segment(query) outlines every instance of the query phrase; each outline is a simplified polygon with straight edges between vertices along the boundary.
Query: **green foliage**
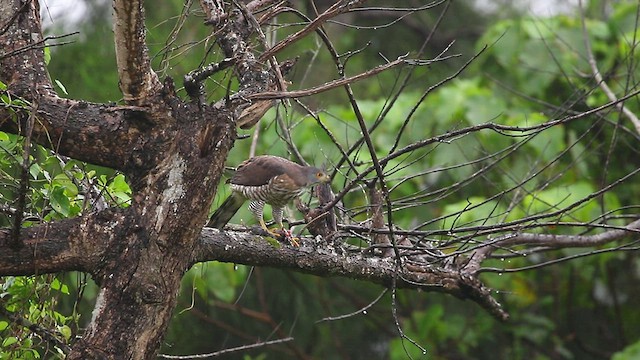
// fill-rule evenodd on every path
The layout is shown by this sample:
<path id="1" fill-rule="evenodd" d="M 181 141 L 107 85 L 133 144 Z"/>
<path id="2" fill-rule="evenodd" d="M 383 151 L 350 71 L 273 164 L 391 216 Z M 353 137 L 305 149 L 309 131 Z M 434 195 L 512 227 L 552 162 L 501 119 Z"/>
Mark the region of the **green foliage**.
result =
<path id="1" fill-rule="evenodd" d="M 216 301 L 221 301 L 231 303 L 236 298 L 238 289 L 246 280 L 248 270 L 246 266 L 225 263 L 213 262 L 195 264 L 185 275 L 183 280 L 184 284 L 194 289 L 200 297 L 202 301 L 209 303 Z"/>
<path id="2" fill-rule="evenodd" d="M 27 147 L 24 137 L 0 132 L 0 220 L 0 227 L 10 227 L 20 219 L 22 227 L 80 215 L 83 211 L 93 208 L 95 201 L 103 201 L 110 206 L 129 206 L 131 191 L 123 175 L 108 169 L 90 165 L 62 157 L 44 147 L 30 143 Z M 59 302 L 75 302 L 63 299 L 70 294 L 68 285 L 60 278 L 49 276 L 7 277 L 0 279 L 0 359 L 64 359 L 63 350 L 48 339 L 53 335 L 60 343 L 70 344 L 75 335 L 73 329 L 78 319 L 74 308 L 59 309 Z M 19 111 L 30 111 L 30 104 L 20 99 L 12 98 L 5 92 L 6 86 L 0 83 L 0 104 L 15 114 Z M 24 204 L 19 200 L 24 190 Z M 58 87 L 65 88 L 58 81 Z M 17 212 L 23 212 L 19 218 Z"/>
<path id="3" fill-rule="evenodd" d="M 427 349 L 426 356 L 406 339 L 399 339 L 387 297 L 365 314 L 334 322 L 313 323 L 325 316 L 349 313 L 368 304 L 380 291 L 379 287 L 345 280 L 322 279 L 279 271 L 212 262 L 195 266 L 185 276 L 178 307 L 166 341 L 176 353 L 209 351 L 294 333 L 297 347 L 317 358 L 334 358 L 343 354 L 350 358 L 433 359 L 578 359 L 596 357 L 584 350 L 584 343 L 619 360 L 637 358 L 640 315 L 633 300 L 640 296 L 635 271 L 640 265 L 632 253 L 611 253 L 577 259 L 538 271 L 511 273 L 485 273 L 482 277 L 513 316 L 508 324 L 499 324 L 475 306 L 435 294 L 401 294 L 398 308 L 400 326 L 406 335 Z M 606 184 L 637 167 L 637 138 L 606 124 L 630 125 L 615 113 L 601 113 L 599 119 L 583 119 L 528 133 L 481 130 L 427 146 L 421 154 L 409 153 L 390 162 L 384 168 L 393 201 L 402 205 L 392 214 L 398 227 L 432 230 L 491 225 L 552 212 L 554 216 L 537 220 L 543 222 L 593 222 L 637 204 L 640 190 L 637 180 L 621 184 L 603 196 L 592 196 Z M 580 18 L 572 14 L 541 19 L 515 18 L 496 21 L 482 35 L 475 48 L 491 45 L 462 76 L 431 92 L 422 102 L 420 91 L 444 77 L 443 67 L 419 68 L 385 116 L 388 99 L 405 70 L 385 73 L 377 77 L 377 83 L 365 82 L 354 86 L 360 112 L 370 128 L 376 155 L 383 158 L 397 141 L 398 148 L 455 130 L 491 122 L 521 128 L 534 126 L 609 102 L 591 78 Z M 123 174 L 61 158 L 38 146 L 29 148 L 28 217 L 23 225 L 79 215 L 88 208 L 85 182 L 97 187 L 110 205 L 127 206 L 132 196 Z M 258 152 L 286 156 L 291 152 L 283 140 L 280 120 L 288 129 L 305 160 L 331 168 L 341 154 L 317 121 L 327 128 L 344 150 L 363 138 L 352 107 L 333 103 L 340 89 L 311 100 L 318 120 L 292 109 L 270 110 L 261 122 Z M 49 68 L 58 88 L 70 96 L 95 101 L 117 101 L 119 97 L 113 47 L 92 39 L 112 35 L 105 13 L 90 22 L 77 43 L 53 50 Z M 616 2 L 609 17 L 586 20 L 587 33 L 598 65 L 616 95 L 623 96 L 629 80 L 638 78 L 636 45 L 630 39 L 638 38 L 635 1 Z M 168 6 L 152 6 L 147 9 L 152 62 L 160 74 L 178 78 L 201 64 L 211 44 L 195 42 L 208 36 L 200 18 L 190 16 L 174 43 L 169 34 L 181 19 L 173 17 L 184 4 L 172 1 Z M 61 281 L 46 278 L 11 278 L 11 289 L 12 309 L 35 322 L 57 330 L 61 338 L 71 339 L 70 318 L 56 316 L 54 299 L 69 291 Z M 24 139 L 0 132 L 0 193 L 3 205 L 13 205 L 19 188 Z M 314 57 L 321 45 L 311 37 L 282 56 L 302 54 L 293 79 L 308 75 L 306 86 L 337 77 L 326 52 Z M 0 319 L 1 359 L 9 348 L 15 358 L 43 357 L 38 337 L 6 319 Z M 551 254 L 496 258 L 484 265 L 497 269 L 526 267 L 580 253 L 574 249 Z M 414 36 L 405 26 L 400 41 L 378 40 L 369 46 L 390 59 L 405 53 Z M 366 188 L 349 193 L 343 201 L 354 222 L 366 219 Z M 338 52 L 365 46 L 364 31 L 352 33 L 339 28 Z M 225 96 L 230 74 L 220 72 L 206 84 L 210 102 Z M 346 72 L 350 75 L 383 62 L 379 57 L 363 55 L 350 57 Z M 235 166 L 247 157 L 251 140 L 239 140 L 227 162 Z M 371 156 L 362 144 L 350 157 L 359 171 L 371 166 Z M 264 350 L 243 357 L 254 359 L 291 357 L 293 345 L 287 349 Z M 576 234 L 581 228 L 546 225 L 530 230 L 553 234 Z M 25 110 L 31 105 L 0 91 L 1 106 Z M 338 190 L 354 176 L 342 168 L 332 185 Z M 326 63 L 307 75 L 307 59 Z M 235 218 L 249 223 L 253 217 L 244 209 Z M 0 226 L 11 226 L 11 216 L 1 214 Z M 476 18 L 459 9 L 451 13 L 460 18 Z M 626 102 L 626 106 L 638 114 L 639 102 Z M 298 29 L 293 27 L 279 30 L 282 37 Z M 609 341 L 602 333 L 631 343 Z M 216 61 L 221 55 L 215 53 L 203 62 Z M 222 199 L 228 192 L 223 183 L 220 193 Z M 626 147 L 614 147 L 616 142 L 630 144 Z M 48 307 L 33 304 L 44 299 Z M 461 54 L 473 53 L 462 46 Z M 445 21 L 446 27 L 460 22 Z M 625 224 L 623 219 L 608 224 Z M 419 171 L 425 175 L 407 177 Z"/>
<path id="4" fill-rule="evenodd" d="M 28 148 L 28 161 L 26 205 L 27 216 L 25 226 L 38 219 L 47 221 L 77 216 L 84 210 L 93 206 L 97 196 L 103 198 L 108 204 L 118 206 L 129 206 L 131 191 L 123 175 L 108 169 L 90 165 L 58 156 L 53 152 L 42 147 L 33 145 Z M 24 141 L 22 137 L 0 132 L 0 194 L 2 194 L 2 204 L 6 206 L 15 206 L 22 180 L 21 171 L 23 165 Z M 0 214 L 0 226 L 9 226 L 11 218 L 5 214 Z"/>
<path id="5" fill-rule="evenodd" d="M 95 1 L 91 1 L 87 11 L 83 16 L 84 22 L 76 25 L 74 29 L 80 33 L 70 38 L 71 42 L 61 47 L 47 48 L 51 59 L 47 63 L 48 70 L 55 83 L 69 98 L 80 99 L 85 101 L 110 102 L 118 101 L 122 96 L 118 88 L 118 83 L 112 27 L 109 21 L 111 8 L 109 4 Z M 67 30 L 53 26 L 48 29 L 48 33 L 59 34 L 68 34 Z"/>
<path id="6" fill-rule="evenodd" d="M 623 350 L 614 354 L 611 359 L 612 360 L 632 360 L 640 358 L 640 341 L 637 342 L 632 344 L 628 346 Z"/>
<path id="7" fill-rule="evenodd" d="M 6 277 L 0 280 L 0 318 L 3 313 L 22 319 L 23 323 L 18 323 L 8 320 L 0 320 L 0 359 L 64 359 L 64 354 L 60 348 L 54 344 L 47 342 L 48 338 L 43 338 L 42 333 L 47 332 L 49 336 L 55 336 L 61 343 L 68 344 L 72 341 L 73 333 L 70 326 L 74 321 L 74 315 L 66 316 L 56 310 L 59 297 L 69 295 L 69 288 L 54 276 L 49 276 L 21 277 Z"/>

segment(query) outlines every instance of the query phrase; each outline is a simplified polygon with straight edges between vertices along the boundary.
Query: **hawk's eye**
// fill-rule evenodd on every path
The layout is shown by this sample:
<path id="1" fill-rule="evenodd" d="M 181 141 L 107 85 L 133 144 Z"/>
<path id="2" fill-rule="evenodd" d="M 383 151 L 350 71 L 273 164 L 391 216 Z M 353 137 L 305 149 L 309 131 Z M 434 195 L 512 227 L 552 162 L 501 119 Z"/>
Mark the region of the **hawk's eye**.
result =
<path id="1" fill-rule="evenodd" d="M 318 173 L 315 175 L 319 178 L 324 176 L 323 172 L 318 172 Z"/>

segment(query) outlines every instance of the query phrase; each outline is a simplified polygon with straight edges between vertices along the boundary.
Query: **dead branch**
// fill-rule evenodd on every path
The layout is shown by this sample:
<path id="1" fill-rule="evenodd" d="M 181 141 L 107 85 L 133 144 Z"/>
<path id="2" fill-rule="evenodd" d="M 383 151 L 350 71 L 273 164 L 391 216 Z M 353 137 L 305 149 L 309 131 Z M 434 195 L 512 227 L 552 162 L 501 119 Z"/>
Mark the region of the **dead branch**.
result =
<path id="1" fill-rule="evenodd" d="M 138 0 L 131 1 L 125 0 L 116 0 L 113 5 L 114 13 L 114 31 L 116 55 L 120 88 L 126 102 L 133 105 L 139 105 L 144 103 L 144 99 L 157 92 L 163 87 L 155 73 L 151 68 L 146 41 L 146 29 L 144 21 L 144 1 Z"/>
<path id="2" fill-rule="evenodd" d="M 258 342 L 254 344 L 246 345 L 241 346 L 222 350 L 210 353 L 203 354 L 187 355 L 170 355 L 162 354 L 158 355 L 159 358 L 168 359 L 200 359 L 211 358 L 235 352 L 239 352 L 271 345 L 279 344 L 295 340 L 293 337 L 288 337 L 280 339 L 268 341 Z"/>
<path id="3" fill-rule="evenodd" d="M 276 247 L 258 236 L 245 232 L 225 231 L 221 232 L 215 229 L 203 228 L 198 247 L 194 250 L 193 263 L 214 259 L 219 261 L 258 266 L 266 266 L 287 269 L 320 276 L 338 276 L 373 282 L 389 288 L 395 287 L 447 293 L 461 299 L 468 299 L 477 303 L 498 319 L 505 320 L 508 316 L 497 301 L 491 297 L 491 292 L 477 279 L 454 270 L 430 266 L 418 266 L 398 267 L 394 258 L 385 258 L 369 257 L 358 254 L 348 255 L 339 247 L 334 247 L 323 242 L 321 247 L 316 247 L 313 241 L 304 240 L 299 248 L 287 246 Z"/>
<path id="4" fill-rule="evenodd" d="M 318 94 L 326 91 L 362 80 L 376 75 L 399 65 L 428 65 L 434 62 L 444 60 L 450 57 L 442 58 L 438 58 L 431 60 L 414 60 L 408 59 L 405 55 L 395 60 L 385 64 L 376 67 L 360 74 L 345 78 L 337 79 L 315 87 L 303 90 L 283 91 L 267 91 L 243 96 L 249 100 L 284 99 L 305 97 Z"/>
<path id="5" fill-rule="evenodd" d="M 586 18 L 583 5 L 581 0 L 578 1 L 581 14 L 581 24 L 588 62 L 591 68 L 592 74 L 598 85 L 611 102 L 616 102 L 616 108 L 620 110 L 624 116 L 631 121 L 637 133 L 640 134 L 640 119 L 630 110 L 624 105 L 624 102 L 617 102 L 617 97 L 615 94 L 604 80 L 600 72 L 591 47 L 591 42 L 589 39 L 589 35 L 586 26 Z"/>

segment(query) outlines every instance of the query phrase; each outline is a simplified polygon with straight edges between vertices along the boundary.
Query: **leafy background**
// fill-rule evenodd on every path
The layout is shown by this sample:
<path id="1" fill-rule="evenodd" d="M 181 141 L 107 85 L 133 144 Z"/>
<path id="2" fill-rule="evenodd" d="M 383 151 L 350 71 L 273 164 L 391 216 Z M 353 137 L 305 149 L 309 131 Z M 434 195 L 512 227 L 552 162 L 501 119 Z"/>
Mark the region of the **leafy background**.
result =
<path id="1" fill-rule="evenodd" d="M 634 359 L 640 357 L 640 312 L 638 308 L 640 262 L 635 252 L 608 252 L 530 271 L 511 272 L 487 271 L 482 277 L 513 316 L 508 323 L 499 323 L 475 305 L 436 293 L 388 292 L 366 311 L 341 320 L 322 321 L 328 317 L 351 313 L 370 304 L 384 289 L 348 279 L 325 279 L 279 270 L 213 262 L 195 265 L 185 276 L 178 306 L 161 352 L 176 354 L 202 353 L 293 335 L 296 342 L 234 354 L 227 358 L 264 359 L 284 358 L 491 359 Z M 530 126 L 607 103 L 606 97 L 596 90 L 587 64 L 581 21 L 577 12 L 539 18 L 506 6 L 499 12 L 479 12 L 466 2 L 454 2 L 423 58 L 434 57 L 455 38 L 451 52 L 463 56 L 415 70 L 393 107 L 386 107 L 406 69 L 390 71 L 354 87 L 364 118 L 372 123 L 384 116 L 372 139 L 382 157 L 396 141 L 400 147 L 432 135 L 492 121 L 510 126 Z M 599 190 L 604 179 L 616 179 L 640 166 L 637 135 L 600 124 L 619 122 L 618 113 L 611 111 L 596 122 L 571 122 L 520 139 L 495 132 L 482 132 L 429 147 L 427 156 L 408 156 L 388 166 L 397 170 L 390 178 L 391 198 L 409 204 L 393 213 L 397 224 L 404 228 L 438 229 L 508 221 L 564 207 Z M 11 227 L 10 214 L 17 201 L 22 176 L 29 177 L 25 224 L 76 216 L 103 206 L 127 206 L 130 192 L 123 174 L 64 158 L 13 135 L 0 133 L 0 226 Z M 61 352 L 27 329 L 7 319 L 13 313 L 55 333 L 68 342 L 88 322 L 97 291 L 89 276 L 72 273 L 57 276 L 7 277 L 0 280 L 0 359 L 57 358 Z M 108 3 L 94 2 L 72 43 L 50 49 L 49 70 L 62 95 L 97 102 L 119 102 Z M 320 123 L 346 148 L 361 136 L 354 117 L 337 90 L 304 101 L 319 115 L 314 119 L 295 106 L 270 110 L 261 122 L 257 152 L 288 156 L 278 123 L 290 127 L 293 140 L 307 161 L 331 168 L 341 155 L 327 134 L 317 127 Z M 606 72 L 616 95 L 628 92 L 628 80 L 637 78 L 637 2 L 590 1 L 586 9 L 588 33 L 599 67 Z M 177 79 L 201 63 L 211 44 L 195 5 L 174 41 L 168 41 L 184 7 L 178 0 L 147 7 L 150 47 L 158 73 Z M 364 15 L 351 20 L 362 28 L 330 27 L 339 51 L 366 47 L 366 52 L 349 60 L 348 72 L 354 74 L 384 62 L 379 53 L 390 59 L 417 50 L 425 36 L 408 22 L 378 30 L 364 27 L 381 21 Z M 587 222 L 623 207 L 637 213 L 640 181 L 628 181 L 598 200 L 588 201 L 554 220 Z M 287 52 L 302 58 L 294 69 L 292 82 L 303 87 L 323 82 L 335 76 L 331 60 L 317 40 L 311 37 Z M 509 147 L 518 147 L 485 175 L 442 193 L 436 191 L 467 180 L 479 169 L 476 160 Z M 555 255 L 495 259 L 487 266 L 515 268 L 576 254 L 568 248 Z M 344 198 L 350 221 L 365 220 L 363 197 L 356 192 Z M 227 164 L 234 166 L 248 156 L 252 130 L 234 147 Z M 229 74 L 219 74 L 207 83 L 211 101 L 225 95 Z M 424 90 L 453 73 L 478 51 L 482 53 L 462 74 L 424 96 Z M 434 25 L 438 12 L 429 10 L 412 17 L 420 26 Z M 516 189 L 519 184 L 528 195 L 506 199 L 494 196 L 504 189 Z M 404 333 L 428 350 L 427 354 L 398 336 L 397 318 Z M 579 230 L 549 226 L 541 229 L 548 233 L 571 233 Z M 368 153 L 358 151 L 352 160 L 367 167 Z M 333 185 L 338 190 L 350 175 L 339 171 Z M 19 107 L 25 104 L 3 95 L 3 105 Z M 213 210 L 229 191 L 222 185 Z M 234 220 L 252 219 L 247 211 L 241 211 Z M 397 138 L 408 115 L 412 117 L 401 138 Z M 282 27 L 276 36 L 283 37 L 295 29 Z M 638 114 L 638 101 L 625 103 Z M 415 171 L 424 172 L 424 176 L 406 178 Z M 412 196 L 421 196 L 429 201 L 417 202 Z M 56 23 L 47 31 L 61 32 Z M 522 182 L 535 172 L 537 178 Z"/>

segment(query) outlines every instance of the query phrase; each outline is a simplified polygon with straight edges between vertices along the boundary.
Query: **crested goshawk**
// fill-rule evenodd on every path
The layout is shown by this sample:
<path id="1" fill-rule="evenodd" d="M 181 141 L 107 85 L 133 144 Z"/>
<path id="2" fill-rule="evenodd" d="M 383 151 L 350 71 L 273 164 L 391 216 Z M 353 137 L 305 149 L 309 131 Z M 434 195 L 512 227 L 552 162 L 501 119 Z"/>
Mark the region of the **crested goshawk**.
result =
<path id="1" fill-rule="evenodd" d="M 265 203 L 271 205 L 273 219 L 280 228 L 284 230 L 282 219 L 284 206 L 303 192 L 305 188 L 318 183 L 326 183 L 330 181 L 330 177 L 322 170 L 315 167 L 300 165 L 281 157 L 266 155 L 251 158 L 245 161 L 237 167 L 236 171 L 229 181 L 233 192 L 215 212 L 209 221 L 208 226 L 221 229 L 226 225 L 246 200 L 250 200 L 249 208 L 258 220 L 261 227 L 272 235 L 278 236 L 280 234 L 270 231 L 266 226 L 263 215 Z M 291 236 L 285 231 L 285 237 Z"/>

